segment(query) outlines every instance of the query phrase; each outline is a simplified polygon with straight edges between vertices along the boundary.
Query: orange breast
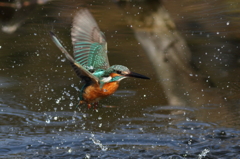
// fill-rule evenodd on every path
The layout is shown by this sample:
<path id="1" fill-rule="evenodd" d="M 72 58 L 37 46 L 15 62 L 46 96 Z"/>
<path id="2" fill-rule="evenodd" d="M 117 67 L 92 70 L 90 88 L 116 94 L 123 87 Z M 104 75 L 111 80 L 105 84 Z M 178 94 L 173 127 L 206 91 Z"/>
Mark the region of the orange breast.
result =
<path id="1" fill-rule="evenodd" d="M 119 82 L 112 82 L 104 84 L 102 88 L 98 87 L 100 86 L 96 84 L 95 85 L 91 85 L 86 88 L 83 95 L 83 98 L 85 102 L 90 103 L 96 102 L 102 98 L 106 97 L 114 93 L 117 89 L 119 85 Z"/>

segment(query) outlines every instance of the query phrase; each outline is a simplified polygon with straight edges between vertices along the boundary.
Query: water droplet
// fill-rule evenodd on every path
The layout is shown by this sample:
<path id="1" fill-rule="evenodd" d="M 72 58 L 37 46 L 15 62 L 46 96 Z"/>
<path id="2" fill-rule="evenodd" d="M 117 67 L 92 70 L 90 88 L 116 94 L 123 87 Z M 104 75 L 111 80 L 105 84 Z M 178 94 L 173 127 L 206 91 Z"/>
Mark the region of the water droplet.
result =
<path id="1" fill-rule="evenodd" d="M 47 119 L 46 122 L 48 125 L 50 123 L 50 119 Z"/>
<path id="2" fill-rule="evenodd" d="M 89 159 L 90 159 L 91 155 L 90 154 L 86 154 L 86 158 Z"/>
<path id="3" fill-rule="evenodd" d="M 60 98 L 56 100 L 56 103 L 59 104 L 61 99 L 62 98 Z"/>

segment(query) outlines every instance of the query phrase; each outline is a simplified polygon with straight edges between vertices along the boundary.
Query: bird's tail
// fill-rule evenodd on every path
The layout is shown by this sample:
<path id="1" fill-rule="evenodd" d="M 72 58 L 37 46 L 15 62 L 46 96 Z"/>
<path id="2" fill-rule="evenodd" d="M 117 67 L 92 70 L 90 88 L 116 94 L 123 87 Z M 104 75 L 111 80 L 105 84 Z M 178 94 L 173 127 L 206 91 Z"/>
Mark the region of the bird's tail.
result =
<path id="1" fill-rule="evenodd" d="M 56 45 L 65 55 L 68 60 L 73 63 L 75 62 L 73 58 L 72 57 L 62 45 L 59 41 L 54 33 L 50 31 L 49 33 L 53 41 Z"/>

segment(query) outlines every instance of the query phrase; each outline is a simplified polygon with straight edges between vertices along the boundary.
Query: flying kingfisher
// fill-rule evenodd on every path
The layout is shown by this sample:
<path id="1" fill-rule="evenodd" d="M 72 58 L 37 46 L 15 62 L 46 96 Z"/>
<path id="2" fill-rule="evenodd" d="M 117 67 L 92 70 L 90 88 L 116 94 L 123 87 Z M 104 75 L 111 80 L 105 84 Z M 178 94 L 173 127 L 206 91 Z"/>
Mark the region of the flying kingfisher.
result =
<path id="1" fill-rule="evenodd" d="M 107 53 L 107 43 L 104 35 L 100 30 L 96 22 L 89 11 L 87 9 L 83 9 L 78 11 L 73 20 L 73 25 L 71 31 L 71 36 L 74 53 L 74 60 L 72 57 L 62 45 L 57 38 L 53 32 L 50 32 L 53 41 L 57 46 L 66 56 L 77 75 L 85 83 L 80 92 L 80 101 L 78 105 L 87 104 L 90 109 L 93 103 L 95 109 L 98 105 L 99 100 L 112 94 L 116 91 L 119 86 L 119 82 L 123 79 L 129 77 L 133 77 L 145 79 L 151 79 L 141 74 L 131 72 L 127 67 L 120 65 L 114 65 L 110 66 L 109 63 Z"/>

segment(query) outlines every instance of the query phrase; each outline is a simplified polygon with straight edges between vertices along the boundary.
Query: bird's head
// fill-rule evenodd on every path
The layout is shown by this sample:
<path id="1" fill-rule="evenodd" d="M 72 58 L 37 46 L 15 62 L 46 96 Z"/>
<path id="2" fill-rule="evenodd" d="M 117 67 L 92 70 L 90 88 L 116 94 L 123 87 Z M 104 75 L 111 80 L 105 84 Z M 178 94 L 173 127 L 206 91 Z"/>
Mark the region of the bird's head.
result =
<path id="1" fill-rule="evenodd" d="M 127 67 L 120 65 L 114 65 L 112 66 L 108 69 L 105 71 L 105 77 L 103 77 L 102 81 L 105 82 L 109 82 L 120 81 L 125 78 L 132 77 L 146 79 L 150 79 L 150 78 L 140 74 L 133 72 L 130 71 Z"/>

